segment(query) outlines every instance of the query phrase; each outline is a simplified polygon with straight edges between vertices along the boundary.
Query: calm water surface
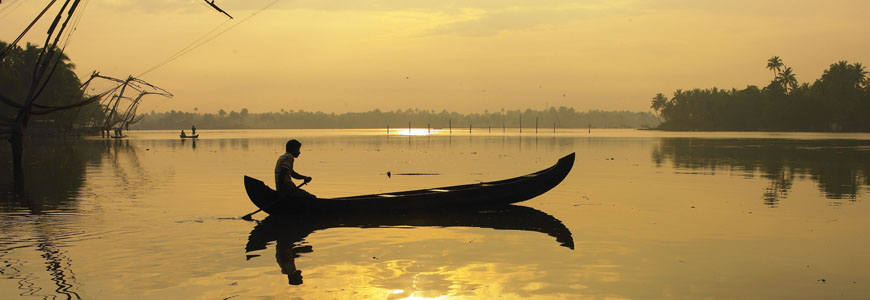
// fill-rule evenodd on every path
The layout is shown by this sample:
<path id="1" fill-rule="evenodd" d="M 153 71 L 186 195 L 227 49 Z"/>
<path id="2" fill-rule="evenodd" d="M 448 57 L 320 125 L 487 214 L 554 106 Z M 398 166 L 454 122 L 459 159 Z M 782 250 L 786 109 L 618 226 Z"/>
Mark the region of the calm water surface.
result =
<path id="1" fill-rule="evenodd" d="M 870 183 L 870 134 L 740 133 L 669 133 L 627 130 L 562 131 L 536 134 L 531 130 L 502 134 L 500 129 L 493 132 L 447 132 L 396 131 L 389 137 L 381 130 L 301 130 L 201 131 L 201 139 L 181 141 L 175 131 L 132 131 L 126 140 L 29 141 L 23 195 L 12 193 L 9 146 L 0 150 L 0 299 L 486 299 L 494 298 L 569 299 L 603 298 L 624 299 L 697 298 L 780 299 L 870 299 L 870 211 L 865 201 Z M 446 215 L 334 220 L 307 218 L 288 220 L 255 215 L 256 223 L 238 218 L 256 209 L 247 198 L 241 180 L 247 174 L 273 184 L 272 168 L 288 137 L 304 142 L 296 169 L 315 178 L 306 188 L 321 198 L 424 188 L 502 179 L 541 170 L 572 151 L 578 155 L 572 172 L 556 189 L 509 210 Z"/>

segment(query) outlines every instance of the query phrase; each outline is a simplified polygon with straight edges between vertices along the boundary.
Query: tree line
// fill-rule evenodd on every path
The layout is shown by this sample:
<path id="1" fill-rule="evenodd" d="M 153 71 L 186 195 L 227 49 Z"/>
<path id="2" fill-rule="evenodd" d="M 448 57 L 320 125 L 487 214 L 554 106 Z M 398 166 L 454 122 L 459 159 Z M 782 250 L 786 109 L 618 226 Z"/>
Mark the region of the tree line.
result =
<path id="1" fill-rule="evenodd" d="M 57 62 L 57 66 L 51 69 L 52 75 L 45 84 L 45 88 L 38 92 L 32 108 L 28 126 L 31 133 L 60 132 L 68 132 L 87 127 L 92 123 L 94 118 L 99 119 L 103 111 L 98 101 L 76 107 L 68 107 L 88 100 L 81 89 L 82 83 L 74 71 L 76 65 L 71 63 L 69 58 L 59 50 L 54 50 L 54 56 L 46 60 Z M 25 104 L 23 100 L 29 95 L 37 58 L 44 50 L 38 46 L 28 43 L 25 47 L 15 46 L 11 47 L 6 43 L 0 40 L 0 49 L 6 49 L 6 54 L 0 62 L 0 109 L 0 126 L 3 132 L 9 132 L 18 117 L 19 111 Z"/>
<path id="2" fill-rule="evenodd" d="M 784 65 L 780 57 L 774 56 L 767 61 L 767 68 L 773 72 L 774 78 L 768 85 L 762 88 L 752 85 L 740 90 L 736 89 L 727 90 L 714 87 L 710 89 L 676 90 L 670 99 L 660 93 L 653 97 L 651 108 L 659 114 L 664 121 L 656 128 L 666 130 L 737 131 L 837 131 L 860 132 L 870 131 L 870 88 L 870 83 L 864 66 L 860 63 L 850 63 L 844 60 L 830 65 L 823 73 L 821 77 L 812 83 L 799 84 L 793 69 Z"/>
<path id="3" fill-rule="evenodd" d="M 515 128 L 519 127 L 530 128 L 537 126 L 541 128 L 552 128 L 554 125 L 559 128 L 651 128 L 659 125 L 658 117 L 649 112 L 609 111 L 591 110 L 584 113 L 565 106 L 557 108 L 553 107 L 542 110 L 502 110 L 495 112 L 489 112 L 464 114 L 455 112 L 412 109 L 389 111 L 373 110 L 366 112 L 350 112 L 340 114 L 299 110 L 259 113 L 251 113 L 246 109 L 227 112 L 222 109 L 215 113 L 181 112 L 183 111 L 153 112 L 143 115 L 143 119 L 129 128 L 134 129 L 186 129 L 193 125 L 201 129 L 255 129 L 278 128 L 282 129 L 297 128 L 303 129 L 316 128 L 384 128 L 388 126 L 395 128 L 407 127 L 410 121 L 412 127 L 453 128 L 498 128 L 502 127 Z"/>

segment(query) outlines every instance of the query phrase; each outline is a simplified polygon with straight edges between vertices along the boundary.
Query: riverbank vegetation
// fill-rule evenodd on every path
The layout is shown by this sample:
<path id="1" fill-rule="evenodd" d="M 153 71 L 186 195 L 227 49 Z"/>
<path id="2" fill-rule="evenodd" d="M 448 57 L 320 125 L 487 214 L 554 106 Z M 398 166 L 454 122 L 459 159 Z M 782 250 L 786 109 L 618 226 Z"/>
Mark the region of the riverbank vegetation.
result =
<path id="1" fill-rule="evenodd" d="M 47 82 L 39 82 L 44 88 L 31 91 L 37 59 L 44 50 L 37 46 L 29 43 L 24 47 L 14 46 L 10 48 L 8 43 L 0 41 L 0 49 L 7 50 L 6 54 L 0 62 L 0 108 L 0 127 L 5 132 L 10 132 L 22 108 L 26 105 L 24 100 L 32 93 L 36 94 L 29 112 L 29 121 L 27 126 L 31 134 L 64 133 L 87 127 L 102 115 L 102 110 L 98 101 L 86 102 L 87 98 L 81 89 L 82 83 L 74 71 L 76 65 L 71 63 L 69 58 L 58 49 L 51 52 L 53 56 L 44 60 L 58 64 L 52 69 L 48 71 L 52 73 Z"/>
<path id="2" fill-rule="evenodd" d="M 790 67 L 785 66 L 779 57 L 773 57 L 767 61 L 767 68 L 773 72 L 774 78 L 768 85 L 762 88 L 752 85 L 742 89 L 720 89 L 715 87 L 710 89 L 676 90 L 670 99 L 660 93 L 653 97 L 651 108 L 661 115 L 663 121 L 657 129 L 670 130 L 725 131 L 837 131 L 860 132 L 870 131 L 870 84 L 868 84 L 868 73 L 862 64 L 843 61 L 832 64 L 824 72 L 820 78 L 811 83 L 799 84 L 794 70 Z"/>
<path id="3" fill-rule="evenodd" d="M 226 112 L 222 109 L 215 113 L 196 113 L 176 111 L 162 112 L 153 112 L 143 115 L 143 119 L 135 125 L 131 125 L 131 129 L 181 129 L 190 128 L 192 124 L 201 129 L 216 129 L 317 128 L 384 128 L 388 126 L 395 128 L 407 127 L 410 121 L 413 127 L 452 128 L 482 128 L 519 127 L 532 128 L 537 126 L 541 128 L 552 128 L 554 125 L 559 128 L 650 128 L 660 125 L 657 117 L 651 113 L 645 113 L 622 111 L 604 111 L 594 110 L 582 112 L 567 107 L 551 108 L 544 110 L 501 110 L 497 112 L 491 112 L 464 114 L 453 112 L 412 109 L 391 111 L 374 110 L 366 112 L 333 113 L 285 110 L 279 112 L 251 113 L 246 110 Z"/>

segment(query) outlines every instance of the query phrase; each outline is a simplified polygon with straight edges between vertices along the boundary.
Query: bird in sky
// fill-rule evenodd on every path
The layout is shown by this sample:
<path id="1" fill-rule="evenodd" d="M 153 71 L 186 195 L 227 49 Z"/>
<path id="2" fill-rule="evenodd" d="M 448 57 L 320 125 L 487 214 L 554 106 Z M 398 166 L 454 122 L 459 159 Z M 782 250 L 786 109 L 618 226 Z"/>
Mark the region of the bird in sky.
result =
<path id="1" fill-rule="evenodd" d="M 207 3 L 212 7 L 218 11 L 226 15 L 231 19 L 233 19 L 233 17 L 223 10 L 214 4 L 214 0 L 209 1 L 207 0 L 203 0 Z"/>

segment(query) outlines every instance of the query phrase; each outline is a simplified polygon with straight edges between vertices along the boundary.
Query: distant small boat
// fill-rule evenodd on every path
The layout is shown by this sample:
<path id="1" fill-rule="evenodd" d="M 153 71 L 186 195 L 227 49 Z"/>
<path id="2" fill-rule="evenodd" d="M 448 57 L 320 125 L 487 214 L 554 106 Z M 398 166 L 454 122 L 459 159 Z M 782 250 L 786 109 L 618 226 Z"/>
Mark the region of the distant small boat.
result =
<path id="1" fill-rule="evenodd" d="M 111 135 L 110 137 L 112 138 L 119 139 L 127 137 L 127 135 L 119 135 L 121 136 L 115 135 Z"/>
<path id="2" fill-rule="evenodd" d="M 557 186 L 568 175 L 574 164 L 575 154 L 571 153 L 549 168 L 530 174 L 504 180 L 455 186 L 398 192 L 335 198 L 323 198 L 295 201 L 280 201 L 277 192 L 268 187 L 261 181 L 244 175 L 244 184 L 249 198 L 257 207 L 270 214 L 285 214 L 315 212 L 323 212 L 327 213 L 342 212 L 421 211 L 444 210 L 462 210 L 504 206 L 534 198 Z"/>
<path id="3" fill-rule="evenodd" d="M 180 138 L 184 139 L 185 138 L 198 138 L 199 134 L 194 134 L 196 135 L 180 135 Z"/>

